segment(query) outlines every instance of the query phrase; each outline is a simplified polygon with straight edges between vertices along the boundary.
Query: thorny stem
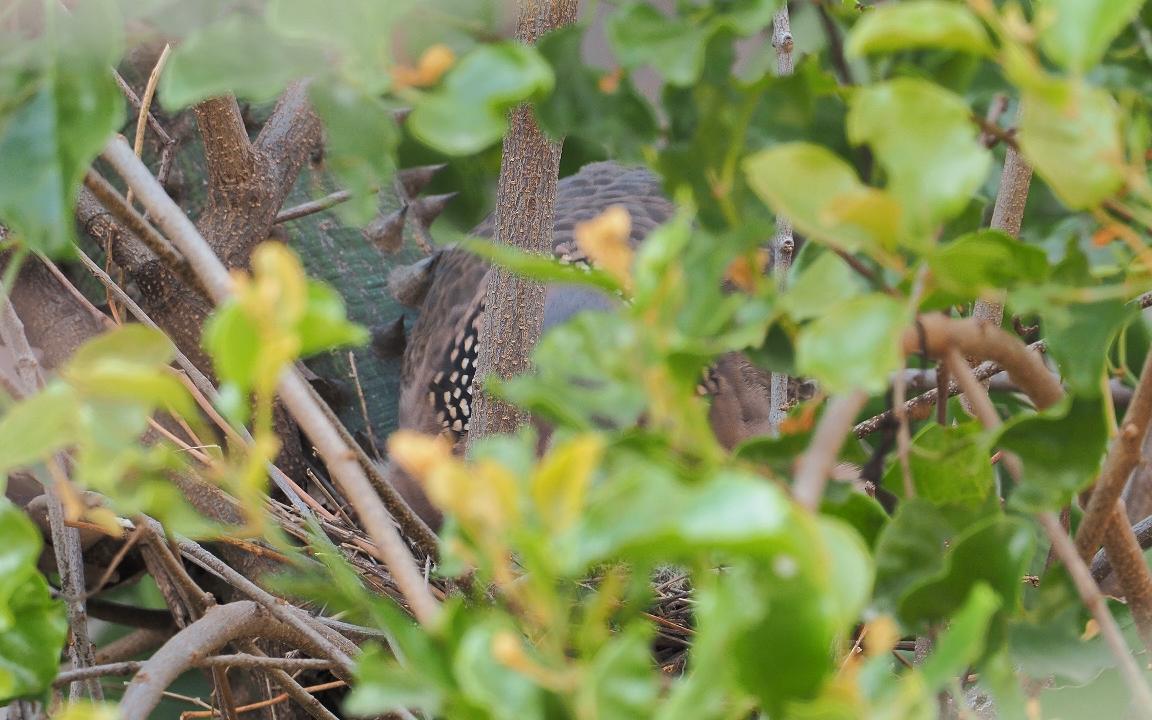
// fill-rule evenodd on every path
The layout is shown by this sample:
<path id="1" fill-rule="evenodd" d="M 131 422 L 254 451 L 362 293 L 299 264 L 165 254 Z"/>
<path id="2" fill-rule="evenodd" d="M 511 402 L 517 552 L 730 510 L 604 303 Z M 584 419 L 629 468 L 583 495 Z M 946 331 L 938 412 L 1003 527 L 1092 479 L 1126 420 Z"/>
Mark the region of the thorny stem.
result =
<path id="1" fill-rule="evenodd" d="M 795 246 L 792 224 L 788 218 L 778 214 L 776 221 L 776 231 L 771 244 L 771 254 L 773 265 L 773 273 L 779 291 L 784 289 Z M 790 76 L 794 70 L 793 50 L 794 46 L 787 3 L 784 3 L 773 19 L 772 43 L 776 51 L 777 69 L 780 76 Z M 792 400 L 790 391 L 791 379 L 786 373 L 772 372 L 769 379 L 770 402 L 768 420 L 768 430 L 771 435 L 777 435 L 781 424 L 786 416 Z"/>

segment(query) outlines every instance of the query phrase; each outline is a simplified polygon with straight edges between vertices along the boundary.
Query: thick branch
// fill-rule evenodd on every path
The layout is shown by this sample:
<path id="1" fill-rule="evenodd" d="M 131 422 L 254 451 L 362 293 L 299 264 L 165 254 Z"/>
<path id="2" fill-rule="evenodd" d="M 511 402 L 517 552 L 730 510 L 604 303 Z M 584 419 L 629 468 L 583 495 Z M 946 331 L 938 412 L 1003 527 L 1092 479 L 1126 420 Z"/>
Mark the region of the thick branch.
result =
<path id="1" fill-rule="evenodd" d="M 271 614 L 302 637 L 319 653 L 332 659 L 337 673 L 346 676 L 351 672 L 352 663 L 351 656 L 356 653 L 357 648 L 337 633 L 302 611 L 265 591 L 193 541 L 179 537 L 177 541 L 181 553 L 195 563 L 217 575 L 248 597 L 264 606 Z"/>
<path id="2" fill-rule="evenodd" d="M 209 608 L 201 618 L 189 625 L 174 636 L 145 662 L 125 690 L 120 706 L 122 720 L 146 720 L 160 700 L 165 689 L 187 669 L 202 661 L 217 649 L 234 640 L 253 637 L 288 637 L 298 641 L 302 640 L 272 617 L 262 606 L 250 601 L 239 601 Z"/>
<path id="3" fill-rule="evenodd" d="M 249 138 L 237 101 L 232 95 L 207 99 L 194 107 L 197 122 L 203 141 L 209 184 L 209 192 L 212 203 L 229 203 L 234 189 L 243 187 L 251 183 L 261 171 L 259 157 Z"/>
<path id="4" fill-rule="evenodd" d="M 1039 516 L 1041 524 L 1052 543 L 1054 550 L 1068 570 L 1085 606 L 1090 610 L 1109 648 L 1116 659 L 1122 676 L 1128 686 L 1133 698 L 1143 717 L 1152 717 L 1152 694 L 1144 680 L 1142 672 L 1129 651 L 1123 636 L 1104 599 L 1085 564 L 1078 554 L 1076 548 L 1061 526 L 1057 517 L 1051 513 L 1044 513 Z"/>
<path id="5" fill-rule="evenodd" d="M 1063 397 L 1064 391 L 1059 381 L 1048 371 L 1040 357 L 1016 337 L 998 327 L 982 324 L 973 319 L 951 319 L 941 315 L 922 315 L 918 320 L 920 331 L 914 328 L 907 330 L 902 341 L 905 354 L 915 354 L 923 351 L 936 360 L 945 358 L 950 349 L 955 348 L 967 357 L 991 360 L 1000 365 L 1040 410 L 1051 407 Z"/>
<path id="6" fill-rule="evenodd" d="M 1092 490 L 1085 514 L 1076 534 L 1076 546 L 1081 558 L 1088 561 L 1099 547 L 1105 532 L 1112 521 L 1110 517 L 1129 477 L 1141 458 L 1141 445 L 1147 433 L 1152 415 L 1152 352 L 1145 360 L 1138 384 L 1120 425 L 1119 432 L 1108 452 L 1100 476 Z"/>
<path id="7" fill-rule="evenodd" d="M 939 401 L 939 388 L 933 388 L 908 400 L 904 407 L 909 419 L 920 420 L 927 418 L 931 407 Z M 986 361 L 974 368 L 973 373 L 977 380 L 982 381 L 1004 374 L 1004 390 L 1021 391 L 1007 376 L 999 363 Z M 860 439 L 877 431 L 896 416 L 893 410 L 887 410 L 856 425 L 853 429 L 854 434 Z M 937 381 L 936 375 L 931 371 L 904 371 L 912 373 L 915 383 L 935 385 Z M 953 380 L 949 382 L 947 395 L 951 397 L 961 393 L 960 385 Z M 1046 349 L 1046 343 L 1042 340 L 1028 346 L 1028 350 L 1043 353 Z"/>
<path id="8" fill-rule="evenodd" d="M 545 289 L 541 283 L 520 277 L 496 265 L 489 276 L 485 300 L 486 313 L 473 388 L 474 401 L 469 442 L 489 435 L 514 431 L 528 420 L 523 412 L 489 395 L 484 380 L 490 374 L 505 380 L 529 370 L 529 357 L 541 334 Z M 494 240 L 532 253 L 552 255 L 555 198 L 562 143 L 549 139 L 537 125 L 529 105 L 522 105 L 511 111 L 508 134 L 504 138 L 495 214 Z M 521 0 L 517 36 L 521 42 L 532 44 L 544 33 L 575 21 L 578 0 Z"/>

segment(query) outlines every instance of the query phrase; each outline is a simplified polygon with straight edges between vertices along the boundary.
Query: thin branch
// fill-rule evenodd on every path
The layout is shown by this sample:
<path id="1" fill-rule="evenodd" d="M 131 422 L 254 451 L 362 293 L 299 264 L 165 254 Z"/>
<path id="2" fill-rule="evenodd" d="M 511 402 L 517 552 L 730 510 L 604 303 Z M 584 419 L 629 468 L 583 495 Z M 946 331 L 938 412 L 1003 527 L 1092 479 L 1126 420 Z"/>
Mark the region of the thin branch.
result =
<path id="1" fill-rule="evenodd" d="M 937 404 L 939 392 L 937 389 L 931 389 L 905 402 L 905 410 L 911 419 L 923 419 L 927 417 L 926 409 Z M 852 430 L 859 439 L 865 437 L 879 430 L 895 417 L 893 410 L 887 410 L 856 425 Z M 993 361 L 984 361 L 972 371 L 978 380 L 983 381 L 1004 372 L 1003 365 Z M 1028 346 L 1028 350 L 1043 353 L 1046 349 L 1046 343 L 1042 340 Z M 960 394 L 961 390 L 955 380 L 949 383 L 948 396 L 950 397 Z M 1021 390 L 1018 386 L 1012 385 L 1012 389 Z"/>
<path id="2" fill-rule="evenodd" d="M 829 402 L 805 452 L 798 458 L 794 475 L 793 494 L 798 504 L 813 510 L 818 509 L 828 479 L 854 419 L 868 398 L 866 393 L 858 390 L 842 395 L 834 396 Z"/>
<path id="3" fill-rule="evenodd" d="M 1113 501 L 1112 509 L 1105 521 L 1104 544 L 1123 588 L 1139 633 L 1146 648 L 1152 651 L 1152 581 L 1139 544 L 1126 521 L 1126 515 L 1120 502 Z M 957 350 L 951 349 L 947 357 L 949 368 L 955 375 L 977 417 L 986 428 L 999 427 L 1001 421 L 985 389 L 975 378 L 970 368 Z M 1018 483 L 1023 476 L 1019 458 L 1009 453 L 1004 456 L 1004 465 Z M 1062 529 L 1061 535 L 1067 538 Z"/>
<path id="4" fill-rule="evenodd" d="M 91 169 L 85 176 L 84 185 L 108 212 L 121 224 L 147 247 L 165 266 L 173 272 L 188 286 L 202 291 L 195 274 L 191 271 L 182 255 L 138 212 L 129 203 L 108 181 Z M 135 265 L 144 259 L 133 256 L 127 265 Z M 116 248 L 109 247 L 110 253 L 116 253 Z M 128 267 L 130 271 L 136 268 Z"/>
<path id="5" fill-rule="evenodd" d="M 1054 514 L 1046 512 L 1036 516 L 1051 541 L 1053 551 L 1065 565 L 1077 588 L 1083 602 L 1092 614 L 1120 667 L 1121 672 L 1143 717 L 1152 717 L 1152 695 L 1104 599 L 1085 562 L 1078 556 L 1075 546 Z M 977 417 L 986 428 L 999 427 L 1001 421 L 993 406 L 985 388 L 977 382 L 970 368 L 956 348 L 948 350 L 947 361 L 969 397 Z M 1019 479 L 1021 470 L 1018 462 L 1005 464 L 1013 476 Z"/>
<path id="6" fill-rule="evenodd" d="M 69 651 L 73 665 L 80 668 L 95 664 L 94 648 L 88 631 L 88 619 L 85 607 L 85 587 L 83 550 L 77 529 L 66 527 L 65 512 L 60 495 L 68 480 L 53 458 L 47 465 L 56 482 L 45 482 L 41 476 L 47 501 L 50 532 L 60 581 L 61 593 L 65 600 L 71 635 Z M 44 383 L 39 364 L 28 341 L 23 325 L 7 293 L 0 296 L 0 339 L 13 357 L 15 370 L 22 395 L 27 398 L 43 387 Z M 86 683 L 88 696 L 95 700 L 102 700 L 103 692 L 98 682 L 93 680 Z M 84 686 L 78 683 L 70 687 L 71 700 L 78 700 Z"/>
<path id="7" fill-rule="evenodd" d="M 273 220 L 273 224 L 278 224 L 295 220 L 329 209 L 348 200 L 353 196 L 349 190 L 339 190 L 319 199 L 302 203 L 286 210 L 281 210 Z"/>
<path id="8" fill-rule="evenodd" d="M 119 88 L 135 109 L 139 110 L 142 106 L 142 102 L 140 98 L 117 70 L 113 70 L 113 75 Z M 168 146 L 173 145 L 175 141 L 167 132 L 150 111 L 147 111 L 147 120 L 154 133 L 159 137 L 163 144 Z"/>
<path id="9" fill-rule="evenodd" d="M 997 142 L 1002 142 L 1007 147 L 1015 151 L 1019 152 L 1019 146 L 1014 129 L 1006 130 L 1002 128 L 997 124 L 989 121 L 984 117 L 974 113 L 970 117 L 971 121 L 979 127 L 983 136 L 992 138 Z"/>
<path id="10" fill-rule="evenodd" d="M 150 109 L 158 83 L 160 75 L 169 57 L 171 48 L 170 44 L 166 43 L 149 76 L 140 105 L 137 121 L 133 148 L 137 158 L 142 158 L 146 123 L 151 114 Z M 133 202 L 130 189 L 125 199 L 130 207 Z"/>
<path id="11" fill-rule="evenodd" d="M 60 589 L 66 605 L 71 638 L 69 653 L 73 666 L 79 668 L 89 667 L 95 664 L 95 649 L 89 632 L 86 600 L 83 549 L 78 530 L 66 526 L 66 512 L 60 498 L 68 481 L 57 460 L 53 458 L 48 461 L 47 466 L 55 481 L 45 484 L 52 543 L 60 579 Z M 91 679 L 86 682 L 88 696 L 95 701 L 103 700 L 103 690 L 97 680 Z M 74 701 L 80 698 L 80 685 L 74 684 L 70 689 L 70 697 Z"/>
<path id="12" fill-rule="evenodd" d="M 941 359 L 954 347 L 967 357 L 983 358 L 997 362 L 1038 408 L 1045 409 L 1057 403 L 1065 395 L 1060 382 L 1049 372 L 1038 354 L 1034 353 L 1017 337 L 997 327 L 980 323 L 973 319 L 953 319 L 937 314 L 921 315 L 917 320 L 918 328 L 907 329 L 902 340 L 905 354 L 914 354 L 925 350 L 930 357 Z"/>
<path id="13" fill-rule="evenodd" d="M 987 112 L 982 123 L 992 127 L 999 127 L 999 120 L 1001 116 L 1007 110 L 1010 99 L 1006 93 L 997 93 L 993 97 L 989 104 Z M 996 136 L 989 132 L 982 130 L 980 139 L 983 144 L 990 149 L 999 142 Z"/>
<path id="14" fill-rule="evenodd" d="M 337 716 L 332 713 L 310 693 L 308 688 L 301 686 L 292 675 L 288 674 L 287 670 L 296 670 L 308 668 L 297 663 L 317 661 L 304 659 L 290 660 L 282 658 L 271 658 L 264 655 L 254 641 L 240 641 L 239 646 L 252 654 L 244 656 L 247 663 L 246 667 L 261 668 L 283 689 L 287 697 L 292 699 L 316 720 L 338 720 Z M 320 660 L 322 667 L 331 666 L 329 662 Z M 236 656 L 223 656 L 222 661 Z M 285 666 L 280 663 L 296 663 Z M 260 663 L 255 661 L 265 661 Z"/>
<path id="15" fill-rule="evenodd" d="M 188 382 L 211 404 L 203 409 L 223 431 L 246 444 L 251 444 L 254 440 L 245 426 L 235 428 L 218 414 L 212 405 L 217 404 L 219 399 L 218 392 L 211 382 L 182 351 L 174 348 L 176 364 L 186 373 Z M 157 331 L 164 332 L 137 303 L 97 264 L 77 247 L 77 256 L 81 262 L 129 312 L 137 321 Z M 310 507 L 301 496 L 300 489 L 292 482 L 274 465 L 269 463 L 269 474 L 273 482 L 297 509 L 306 516 L 311 515 Z"/>
<path id="16" fill-rule="evenodd" d="M 1140 669 L 1128 648 L 1127 644 L 1098 587 L 1072 541 L 1064 531 L 1055 515 L 1049 512 L 1040 514 L 1038 518 L 1050 540 L 1057 555 L 1068 570 L 1085 606 L 1089 609 L 1118 665 L 1121 675 L 1128 687 L 1137 708 L 1143 717 L 1152 717 L 1152 695 Z"/>
<path id="17" fill-rule="evenodd" d="M 423 581 L 414 559 L 396 530 L 390 514 L 374 491 L 353 449 L 347 444 L 309 392 L 309 387 L 296 370 L 290 368 L 283 373 L 280 382 L 280 398 L 308 437 L 355 509 L 376 547 L 379 559 L 385 563 L 418 620 L 425 624 L 433 623 L 440 609 Z M 199 276 L 213 301 L 220 303 L 231 295 L 232 281 L 226 269 L 185 214 L 169 197 L 148 170 L 130 151 L 123 139 L 119 138 L 107 144 L 103 156 L 139 194 L 142 204 L 150 211 L 160 227 L 188 260 L 194 272 Z"/>
<path id="18" fill-rule="evenodd" d="M 264 606 L 276 618 L 305 638 L 321 653 L 333 661 L 337 673 L 346 676 L 350 674 L 353 663 L 350 657 L 358 651 L 355 646 L 337 633 L 319 622 L 313 617 L 265 591 L 244 576 L 191 540 L 180 538 L 176 541 L 182 554 L 194 563 L 216 574 L 245 595 Z"/>
<path id="19" fill-rule="evenodd" d="M 830 61 L 842 85 L 849 86 L 855 85 L 854 75 L 845 55 L 843 44 L 843 35 L 840 29 L 822 1 L 815 2 L 823 31 L 826 37 Z"/>
<path id="20" fill-rule="evenodd" d="M 110 676 L 126 676 L 135 673 L 143 665 L 143 661 L 124 661 L 120 662 L 98 665 L 80 669 L 62 671 L 57 675 L 52 684 L 57 687 L 74 682 L 87 680 L 91 678 L 96 678 Z"/>

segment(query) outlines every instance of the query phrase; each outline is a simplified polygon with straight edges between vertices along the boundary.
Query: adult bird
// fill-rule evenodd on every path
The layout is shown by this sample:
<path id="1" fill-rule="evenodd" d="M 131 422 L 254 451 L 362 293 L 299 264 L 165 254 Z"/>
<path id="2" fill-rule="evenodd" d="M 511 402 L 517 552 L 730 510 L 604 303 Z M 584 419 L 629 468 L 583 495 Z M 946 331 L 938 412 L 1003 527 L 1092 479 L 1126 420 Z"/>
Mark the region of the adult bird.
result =
<path id="1" fill-rule="evenodd" d="M 446 434 L 459 444 L 469 430 L 472 405 L 472 391 L 484 317 L 484 301 L 491 268 L 487 262 L 461 248 L 447 248 L 431 259 L 432 277 L 417 320 L 407 340 L 403 358 L 399 407 L 399 428 L 430 434 Z M 574 238 L 575 225 L 598 216 L 613 205 L 622 205 L 632 217 L 630 242 L 636 246 L 648 233 L 672 217 L 675 208 L 662 193 L 657 178 L 646 169 L 623 166 L 610 161 L 587 165 L 576 174 L 559 181 L 556 196 L 553 247 L 556 258 L 568 263 L 587 263 Z M 767 433 L 769 412 L 768 376 L 737 353 L 721 356 L 711 369 L 704 385 L 711 398 L 710 421 L 718 440 L 729 449 L 748 437 Z M 615 301 L 597 290 L 574 285 L 550 285 L 547 289 L 543 318 L 544 332 L 580 312 L 612 309 Z M 397 469 L 392 474 L 400 491 L 416 512 L 434 527 L 441 518 L 416 484 Z M 495 225 L 491 216 L 473 230 L 475 236 L 491 237 Z"/>

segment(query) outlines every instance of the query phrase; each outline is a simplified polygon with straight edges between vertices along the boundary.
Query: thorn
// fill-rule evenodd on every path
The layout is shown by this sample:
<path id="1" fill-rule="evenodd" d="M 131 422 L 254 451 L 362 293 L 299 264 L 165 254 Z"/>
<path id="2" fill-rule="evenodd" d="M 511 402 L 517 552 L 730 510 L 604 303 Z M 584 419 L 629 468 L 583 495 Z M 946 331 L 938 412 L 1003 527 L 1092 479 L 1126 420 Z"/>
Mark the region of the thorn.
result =
<path id="1" fill-rule="evenodd" d="M 372 347 L 377 356 L 383 359 L 397 358 L 402 356 L 406 348 L 407 339 L 404 316 L 402 315 L 392 322 L 372 329 Z"/>
<path id="2" fill-rule="evenodd" d="M 388 286 L 390 294 L 399 302 L 404 305 L 415 308 L 421 305 L 435 276 L 435 272 L 441 253 L 435 253 L 412 264 L 395 267 L 388 276 Z"/>
<path id="3" fill-rule="evenodd" d="M 410 108 L 400 108 L 392 111 L 393 121 L 398 125 L 403 125 L 413 109 Z"/>
<path id="4" fill-rule="evenodd" d="M 309 380 L 310 384 L 332 409 L 340 410 L 350 407 L 354 393 L 347 382 L 322 376 L 318 376 Z"/>
<path id="5" fill-rule="evenodd" d="M 427 227 L 442 213 L 449 203 L 458 193 L 448 193 L 423 197 L 411 203 L 411 207 L 415 218 L 423 225 Z"/>
<path id="6" fill-rule="evenodd" d="M 447 163 L 439 163 L 400 170 L 396 175 L 408 198 L 413 198 L 419 194 L 438 173 L 446 167 Z"/>
<path id="7" fill-rule="evenodd" d="M 382 252 L 389 255 L 400 249 L 403 244 L 403 233 L 408 206 L 406 206 L 386 215 L 377 215 L 362 231 L 363 236 L 370 241 Z"/>

